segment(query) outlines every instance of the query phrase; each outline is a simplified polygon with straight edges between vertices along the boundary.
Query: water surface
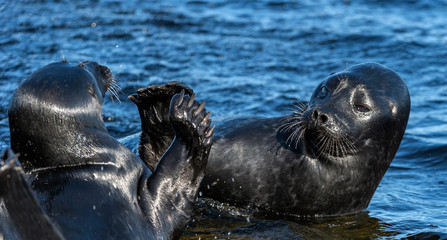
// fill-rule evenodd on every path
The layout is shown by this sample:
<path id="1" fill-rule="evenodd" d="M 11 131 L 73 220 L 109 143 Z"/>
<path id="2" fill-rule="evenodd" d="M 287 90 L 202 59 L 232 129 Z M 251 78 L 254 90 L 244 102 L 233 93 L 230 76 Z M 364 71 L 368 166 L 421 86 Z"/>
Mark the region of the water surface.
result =
<path id="1" fill-rule="evenodd" d="M 114 73 L 122 89 L 121 103 L 108 96 L 103 109 L 104 118 L 111 135 L 120 138 L 138 132 L 140 124 L 137 109 L 126 97 L 140 87 L 172 81 L 182 81 L 192 85 L 200 100 L 206 100 L 215 120 L 224 120 L 231 117 L 249 115 L 271 117 L 287 114 L 292 103 L 297 100 L 307 100 L 320 81 L 329 74 L 360 62 L 373 61 L 386 65 L 400 74 L 408 85 L 412 102 L 410 119 L 401 147 L 366 211 L 359 215 L 325 219 L 275 219 L 249 218 L 249 212 L 206 200 L 200 201 L 195 217 L 184 234 L 183 239 L 211 238 L 224 239 L 359 238 L 415 238 L 447 239 L 447 27 L 447 0 L 422 1 L 374 0 L 356 1 L 342 0 L 273 0 L 243 1 L 235 0 L 147 1 L 129 0 L 120 2 L 112 0 L 80 1 L 57 0 L 41 1 L 17 1 L 7 0 L 0 2 L 0 134 L 0 149 L 9 146 L 9 134 L 7 111 L 9 100 L 14 90 L 28 74 L 49 63 L 65 59 L 71 61 L 95 60 L 108 66 Z"/>

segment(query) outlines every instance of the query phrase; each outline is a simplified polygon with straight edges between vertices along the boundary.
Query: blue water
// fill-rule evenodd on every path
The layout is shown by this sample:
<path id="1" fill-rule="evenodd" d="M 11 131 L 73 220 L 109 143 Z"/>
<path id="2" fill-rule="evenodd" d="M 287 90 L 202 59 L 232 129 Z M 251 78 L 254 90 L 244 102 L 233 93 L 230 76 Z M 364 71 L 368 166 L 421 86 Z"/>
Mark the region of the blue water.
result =
<path id="1" fill-rule="evenodd" d="M 251 219 L 228 206 L 215 205 L 198 208 L 198 212 L 185 232 L 184 239 L 211 238 L 223 239 L 258 238 L 283 239 L 303 237 L 308 238 L 361 238 L 365 239 L 386 238 L 447 238 L 447 0 L 404 1 L 386 0 L 343 1 L 339 0 L 269 0 L 247 1 L 234 0 L 148 1 L 129 0 L 121 2 L 112 0 L 80 1 L 58 0 L 24 1 L 2 0 L 0 7 L 0 150 L 10 145 L 7 109 L 10 97 L 20 82 L 33 71 L 51 62 L 65 59 L 72 61 L 94 60 L 106 65 L 113 71 L 121 86 L 120 103 L 108 96 L 102 111 L 110 133 L 118 138 L 138 132 L 140 124 L 137 109 L 126 97 L 139 88 L 169 81 L 182 81 L 192 85 L 200 100 L 206 100 L 206 108 L 212 111 L 214 120 L 223 120 L 230 117 L 249 115 L 272 117 L 287 114 L 294 100 L 307 100 L 319 82 L 329 74 L 360 62 L 371 61 L 382 63 L 399 73 L 408 85 L 412 102 L 411 114 L 406 133 L 396 157 L 376 192 L 368 209 L 362 214 L 340 218 L 296 220 L 287 219 L 273 220 Z"/>

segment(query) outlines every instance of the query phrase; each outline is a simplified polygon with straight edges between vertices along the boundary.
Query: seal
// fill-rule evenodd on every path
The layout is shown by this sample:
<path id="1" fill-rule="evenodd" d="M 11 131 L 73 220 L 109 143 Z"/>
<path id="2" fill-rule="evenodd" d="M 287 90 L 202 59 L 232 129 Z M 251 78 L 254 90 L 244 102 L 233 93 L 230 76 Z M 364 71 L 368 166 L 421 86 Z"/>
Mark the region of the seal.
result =
<path id="1" fill-rule="evenodd" d="M 241 206 L 249 205 L 257 208 L 263 215 L 332 216 L 352 214 L 360 212 L 367 208 L 374 193 L 396 153 L 405 132 L 410 110 L 410 99 L 407 87 L 399 75 L 390 69 L 376 63 L 362 63 L 329 76 L 320 83 L 309 101 L 296 104 L 294 112 L 289 116 L 273 118 L 256 118 L 234 119 L 218 125 L 205 176 L 200 189 L 203 196 Z M 162 108 L 166 112 L 167 104 Z"/>
<path id="2" fill-rule="evenodd" d="M 144 162 L 148 161 L 138 157 L 108 133 L 102 118 L 102 106 L 105 93 L 114 84 L 111 72 L 107 67 L 89 61 L 74 65 L 65 61 L 50 64 L 36 71 L 23 81 L 14 94 L 8 112 L 11 136 L 11 149 L 19 155 L 18 160 L 23 166 L 26 181 L 30 183 L 30 189 L 41 209 L 51 222 L 46 225 L 48 230 L 54 225 L 54 236 L 77 239 L 154 239 L 158 238 L 167 239 L 176 237 L 188 222 L 198 193 L 199 184 L 203 177 L 213 137 L 213 129 L 204 105 L 197 102 L 194 95 L 190 96 L 183 91 L 171 97 L 168 115 L 174 137 L 152 172 Z M 15 226 L 19 236 L 27 236 L 31 227 Z M 9 218 L 10 226 L 18 222 L 14 218 Z M 21 185 L 21 191 L 27 193 L 26 185 Z M 145 99 L 136 97 L 135 101 L 144 102 Z M 142 132 L 147 132 L 144 126 L 148 124 L 142 124 Z M 13 206 L 8 209 L 14 212 L 17 206 Z M 34 201 L 25 199 L 28 204 Z M 28 193 L 24 198 L 30 198 Z"/>
<path id="3" fill-rule="evenodd" d="M 242 205 L 249 204 L 268 213 L 304 216 L 331 216 L 352 214 L 360 212 L 367 208 L 374 193 L 395 155 L 405 132 L 410 110 L 410 99 L 407 87 L 397 73 L 377 63 L 362 63 L 331 75 L 322 81 L 314 92 L 309 102 L 297 104 L 293 113 L 285 117 L 257 119 L 238 119 L 222 126 L 212 148 L 209 163 L 201 189 L 203 195 L 221 201 Z"/>

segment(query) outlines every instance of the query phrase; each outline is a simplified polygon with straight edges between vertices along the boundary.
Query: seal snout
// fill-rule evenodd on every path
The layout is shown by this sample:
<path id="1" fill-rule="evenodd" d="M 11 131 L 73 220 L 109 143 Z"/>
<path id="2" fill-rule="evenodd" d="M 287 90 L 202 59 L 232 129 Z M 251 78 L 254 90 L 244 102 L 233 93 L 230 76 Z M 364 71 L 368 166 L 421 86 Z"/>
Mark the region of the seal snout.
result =
<path id="1" fill-rule="evenodd" d="M 328 117 L 327 115 L 323 113 L 319 113 L 319 111 L 315 109 L 312 112 L 312 118 L 313 120 L 318 122 L 319 123 L 323 124 L 327 122 L 328 121 Z"/>
<path id="2" fill-rule="evenodd" d="M 78 65 L 78 66 L 85 69 L 92 74 L 96 81 L 101 91 L 101 95 L 104 97 L 105 93 L 109 90 L 113 96 L 117 98 L 118 102 L 119 100 L 118 95 L 117 93 L 120 89 L 113 78 L 112 72 L 111 71 L 108 67 L 101 65 L 94 61 L 85 61 Z"/>
<path id="3" fill-rule="evenodd" d="M 335 120 L 334 117 L 331 112 L 328 112 L 323 110 L 319 107 L 314 107 L 312 110 L 311 108 L 308 114 L 308 120 L 311 126 L 313 126 L 312 128 L 320 129 L 321 128 L 325 129 L 325 131 L 330 131 L 336 133 L 337 131 L 337 125 Z"/>
<path id="4" fill-rule="evenodd" d="M 89 71 L 97 78 L 104 78 L 106 81 L 105 80 L 105 84 L 109 85 L 112 81 L 112 74 L 111 70 L 107 67 L 102 65 L 100 65 L 96 62 L 92 61 L 86 61 L 82 63 L 82 64 L 86 66 Z"/>

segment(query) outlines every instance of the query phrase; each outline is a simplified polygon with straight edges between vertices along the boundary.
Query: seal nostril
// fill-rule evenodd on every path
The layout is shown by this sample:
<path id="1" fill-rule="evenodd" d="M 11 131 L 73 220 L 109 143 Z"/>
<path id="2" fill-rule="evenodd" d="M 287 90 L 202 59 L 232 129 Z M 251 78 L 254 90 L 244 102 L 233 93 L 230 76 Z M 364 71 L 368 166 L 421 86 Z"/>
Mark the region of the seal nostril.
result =
<path id="1" fill-rule="evenodd" d="M 327 122 L 328 118 L 326 115 L 323 114 L 322 113 L 319 117 L 318 121 L 322 123 L 323 123 Z"/>

